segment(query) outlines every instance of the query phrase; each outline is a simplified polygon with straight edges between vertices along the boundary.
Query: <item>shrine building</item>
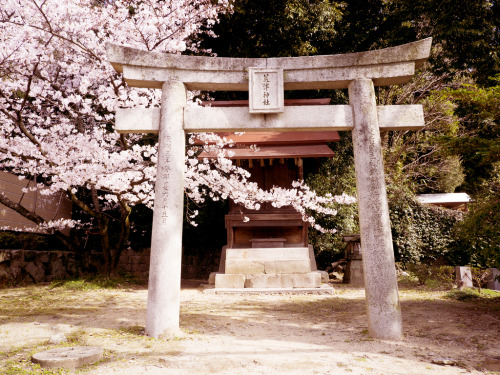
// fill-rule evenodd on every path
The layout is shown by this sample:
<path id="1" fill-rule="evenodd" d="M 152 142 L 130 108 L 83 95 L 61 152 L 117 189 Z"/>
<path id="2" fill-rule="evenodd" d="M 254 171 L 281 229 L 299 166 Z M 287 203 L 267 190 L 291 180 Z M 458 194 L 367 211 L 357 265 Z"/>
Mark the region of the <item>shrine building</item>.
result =
<path id="1" fill-rule="evenodd" d="M 274 287 L 316 288 L 320 286 L 320 275 L 310 274 L 317 270 L 312 246 L 308 242 L 308 222 L 304 221 L 301 214 L 292 207 L 274 207 L 269 203 L 262 204 L 259 210 L 249 209 L 230 200 L 228 213 L 225 217 L 227 241 L 222 250 L 218 273 L 211 275 L 210 281 L 215 283 L 217 288 Z M 257 183 L 260 188 L 268 190 L 274 187 L 291 188 L 293 181 L 304 180 L 304 164 L 309 172 L 318 169 L 321 158 L 333 157 L 334 153 L 328 146 L 328 142 L 336 142 L 340 139 L 337 131 L 311 131 L 303 132 L 281 131 L 265 131 L 241 133 L 220 132 L 216 134 L 234 142 L 232 147 L 227 146 L 227 158 L 234 160 L 236 164 L 249 171 L 251 175 L 249 181 Z M 285 105 L 329 105 L 330 99 L 297 99 L 285 100 Z M 248 100 L 236 101 L 206 101 L 204 105 L 215 107 L 241 107 L 248 106 Z M 215 154 L 203 151 L 198 158 L 216 158 Z"/>

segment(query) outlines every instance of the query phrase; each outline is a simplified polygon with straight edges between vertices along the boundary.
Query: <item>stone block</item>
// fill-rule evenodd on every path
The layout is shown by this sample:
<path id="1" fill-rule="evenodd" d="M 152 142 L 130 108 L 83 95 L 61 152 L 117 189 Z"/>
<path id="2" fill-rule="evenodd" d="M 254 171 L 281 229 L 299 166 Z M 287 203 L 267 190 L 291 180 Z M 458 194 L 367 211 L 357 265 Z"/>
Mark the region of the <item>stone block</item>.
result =
<path id="1" fill-rule="evenodd" d="M 221 273 L 225 273 L 225 266 L 227 249 L 227 245 L 222 247 L 219 263 L 219 268 L 218 272 Z"/>
<path id="2" fill-rule="evenodd" d="M 8 270 L 2 269 L 0 266 L 0 288 L 4 287 L 11 279 L 10 274 L 6 271 Z"/>
<path id="3" fill-rule="evenodd" d="M 210 285 L 215 285 L 215 278 L 217 274 L 221 274 L 218 272 L 212 272 L 209 274 L 208 283 Z"/>
<path id="4" fill-rule="evenodd" d="M 314 250 L 313 246 L 312 245 L 308 245 L 309 258 L 311 263 L 311 271 L 317 271 L 317 264 L 315 259 Z"/>
<path id="5" fill-rule="evenodd" d="M 138 272 L 141 273 L 145 273 L 149 272 L 149 263 L 142 263 L 138 265 Z"/>
<path id="6" fill-rule="evenodd" d="M 317 272 L 311 272 L 304 274 L 293 274 L 271 275 L 255 275 L 247 277 L 245 281 L 245 288 L 319 288 L 321 285 L 321 274 Z"/>
<path id="7" fill-rule="evenodd" d="M 10 273 L 13 279 L 17 282 L 18 282 L 21 280 L 22 276 L 22 268 L 21 263 L 19 259 L 18 259 L 11 261 L 10 269 Z"/>
<path id="8" fill-rule="evenodd" d="M 45 252 L 41 253 L 40 253 L 37 258 L 39 262 L 45 263 L 49 263 L 49 253 Z"/>
<path id="9" fill-rule="evenodd" d="M 27 265 L 24 257 L 24 250 L 14 250 L 12 251 L 11 252 L 11 259 L 13 264 L 15 262 L 18 266 L 22 268 Z"/>
<path id="10" fill-rule="evenodd" d="M 487 288 L 489 289 L 496 290 L 500 291 L 500 279 L 496 279 L 500 277 L 500 270 L 496 268 L 489 268 L 490 274 L 490 275 L 488 279 Z"/>
<path id="11" fill-rule="evenodd" d="M 215 288 L 244 288 L 245 286 L 245 275 L 241 274 L 217 274 L 215 277 Z"/>
<path id="12" fill-rule="evenodd" d="M 42 265 L 34 262 L 29 262 L 25 268 L 26 272 L 30 275 L 34 282 L 37 283 L 44 281 L 45 275 L 45 271 Z"/>
<path id="13" fill-rule="evenodd" d="M 51 276 L 55 279 L 61 279 L 67 276 L 66 271 L 66 269 L 60 257 L 54 257 L 51 262 L 50 265 L 50 272 Z"/>
<path id="14" fill-rule="evenodd" d="M 344 274 L 343 283 L 360 286 L 364 286 L 364 276 L 362 260 L 358 259 L 354 259 L 347 262 L 346 267 Z"/>
<path id="15" fill-rule="evenodd" d="M 284 238 L 269 238 L 265 239 L 251 239 L 250 241 L 252 245 L 252 248 L 282 248 L 286 239 Z"/>
<path id="16" fill-rule="evenodd" d="M 4 251 L 0 250 L 0 263 L 5 262 L 11 259 L 11 253 L 8 251 Z"/>
<path id="17" fill-rule="evenodd" d="M 471 288 L 473 287 L 472 276 L 470 267 L 463 267 L 457 266 L 456 268 L 455 266 L 456 276 L 456 281 L 457 285 L 460 289 L 465 288 Z"/>
<path id="18" fill-rule="evenodd" d="M 229 274 L 265 274 L 265 269 L 264 262 L 260 261 L 250 260 L 233 260 L 227 259 L 226 261 L 225 272 Z"/>
<path id="19" fill-rule="evenodd" d="M 330 279 L 329 276 L 328 272 L 324 271 L 317 271 L 315 272 L 319 272 L 321 276 L 321 282 L 324 283 L 328 283 Z"/>
<path id="20" fill-rule="evenodd" d="M 268 260 L 264 261 L 252 260 L 226 260 L 226 272 L 232 274 L 244 274 L 248 275 L 263 274 L 283 274 L 288 273 L 292 274 L 301 273 L 307 273 L 311 272 L 310 261 L 308 260 Z"/>
<path id="21" fill-rule="evenodd" d="M 265 274 L 298 274 L 307 273 L 311 272 L 311 265 L 309 260 L 279 260 L 275 261 L 268 261 L 264 262 Z"/>
<path id="22" fill-rule="evenodd" d="M 226 249 L 226 260 L 232 259 L 247 260 L 272 260 L 270 261 L 279 260 L 309 260 L 309 249 L 306 247 L 292 247 L 288 248 L 230 248 Z"/>

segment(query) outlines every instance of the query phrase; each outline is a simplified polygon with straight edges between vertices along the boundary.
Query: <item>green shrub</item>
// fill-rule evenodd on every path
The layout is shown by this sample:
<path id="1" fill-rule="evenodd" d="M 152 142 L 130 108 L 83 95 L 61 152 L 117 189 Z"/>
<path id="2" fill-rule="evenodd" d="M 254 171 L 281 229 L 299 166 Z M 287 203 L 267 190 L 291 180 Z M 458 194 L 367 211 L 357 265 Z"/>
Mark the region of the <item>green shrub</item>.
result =
<path id="1" fill-rule="evenodd" d="M 460 301 L 482 301 L 480 300 L 488 301 L 486 300 L 500 301 L 500 292 L 486 289 L 479 290 L 472 288 L 465 288 L 467 289 L 459 290 L 455 289 L 450 291 L 446 296 L 447 298 L 454 299 Z"/>
<path id="2" fill-rule="evenodd" d="M 49 241 L 47 237 L 43 235 L 31 233 L 20 233 L 19 236 L 19 240 L 21 244 L 21 248 L 27 250 L 49 250 Z"/>
<path id="3" fill-rule="evenodd" d="M 9 232 L 0 232 L 0 249 L 18 249 L 20 246 L 20 242 L 17 235 L 13 233 Z"/>
<path id="4" fill-rule="evenodd" d="M 425 285 L 431 287 L 438 287 L 443 286 L 448 287 L 452 287 L 454 283 L 455 279 L 455 272 L 454 267 L 450 266 L 446 266 L 428 265 L 421 263 L 419 264 L 411 263 L 406 266 L 407 271 L 409 272 L 417 278 L 420 285 Z"/>
<path id="5" fill-rule="evenodd" d="M 498 191 L 494 191 L 477 198 L 476 202 L 471 205 L 471 209 L 463 221 L 456 226 L 456 235 L 459 241 L 461 247 L 470 257 L 470 263 L 475 266 L 500 268 L 500 185 L 497 187 Z"/>
<path id="6" fill-rule="evenodd" d="M 329 145 L 336 154 L 331 158 L 325 159 L 321 164 L 317 173 L 311 173 L 306 176 L 306 182 L 314 191 L 321 195 L 329 193 L 333 195 L 340 195 L 344 193 L 354 196 L 356 195 L 354 162 L 352 144 L 352 138 L 350 132 L 340 132 L 340 141 Z M 345 205 L 336 204 L 333 208 L 338 211 L 336 216 L 329 216 L 312 213 L 319 224 L 324 228 L 331 229 L 335 229 L 336 233 L 321 233 L 313 229 L 309 230 L 309 242 L 313 247 L 315 251 L 317 263 L 319 269 L 324 269 L 334 261 L 344 257 L 346 244 L 342 239 L 343 235 L 355 233 L 359 233 L 359 229 L 357 204 Z"/>
<path id="7" fill-rule="evenodd" d="M 422 205 L 414 198 L 400 194 L 389 194 L 389 204 L 392 234 L 396 260 L 406 264 L 417 264 L 422 263 L 427 265 L 434 264 L 460 265 L 467 264 L 469 259 L 468 254 L 457 245 L 457 240 L 454 230 L 455 225 L 463 219 L 463 212 Z"/>

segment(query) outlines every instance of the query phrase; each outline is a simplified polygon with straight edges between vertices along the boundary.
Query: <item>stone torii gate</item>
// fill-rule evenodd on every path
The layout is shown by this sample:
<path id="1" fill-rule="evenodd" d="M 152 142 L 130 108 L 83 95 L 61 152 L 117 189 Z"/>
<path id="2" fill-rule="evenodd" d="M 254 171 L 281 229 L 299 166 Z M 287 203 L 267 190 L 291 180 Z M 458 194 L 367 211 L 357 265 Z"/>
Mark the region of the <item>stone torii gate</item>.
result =
<path id="1" fill-rule="evenodd" d="M 174 337 L 179 330 L 180 291 L 185 143 L 185 132 L 288 130 L 327 130 L 352 131 L 364 272 L 369 334 L 375 338 L 399 340 L 402 336 L 402 325 L 380 139 L 380 131 L 418 129 L 424 126 L 423 111 L 421 105 L 377 106 L 374 87 L 406 83 L 430 55 L 431 38 L 399 46 L 373 51 L 336 55 L 281 58 L 230 58 L 187 56 L 148 52 L 116 45 L 107 45 L 108 60 L 118 72 L 122 72 L 128 84 L 134 87 L 162 89 L 161 108 L 142 109 L 138 108 L 118 109 L 116 116 L 116 129 L 120 132 L 159 132 L 159 153 L 154 208 L 146 324 L 146 334 L 155 337 Z M 285 107 L 283 103 L 284 90 L 345 89 L 349 92 L 349 105 Z M 186 106 L 186 89 L 197 90 L 249 91 L 249 108 Z"/>

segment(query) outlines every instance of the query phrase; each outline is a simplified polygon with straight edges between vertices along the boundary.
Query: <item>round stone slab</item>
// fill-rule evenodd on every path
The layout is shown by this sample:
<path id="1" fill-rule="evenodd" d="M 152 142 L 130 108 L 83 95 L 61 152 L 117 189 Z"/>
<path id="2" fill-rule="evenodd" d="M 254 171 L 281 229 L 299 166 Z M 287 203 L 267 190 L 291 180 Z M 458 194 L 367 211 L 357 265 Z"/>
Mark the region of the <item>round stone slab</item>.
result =
<path id="1" fill-rule="evenodd" d="M 81 366 L 95 362 L 101 359 L 103 355 L 103 349 L 100 347 L 80 346 L 78 347 L 68 347 L 56 348 L 37 353 L 32 356 L 32 362 L 39 364 L 41 367 L 50 368 L 56 368 L 60 367 L 70 369 L 74 369 Z"/>

